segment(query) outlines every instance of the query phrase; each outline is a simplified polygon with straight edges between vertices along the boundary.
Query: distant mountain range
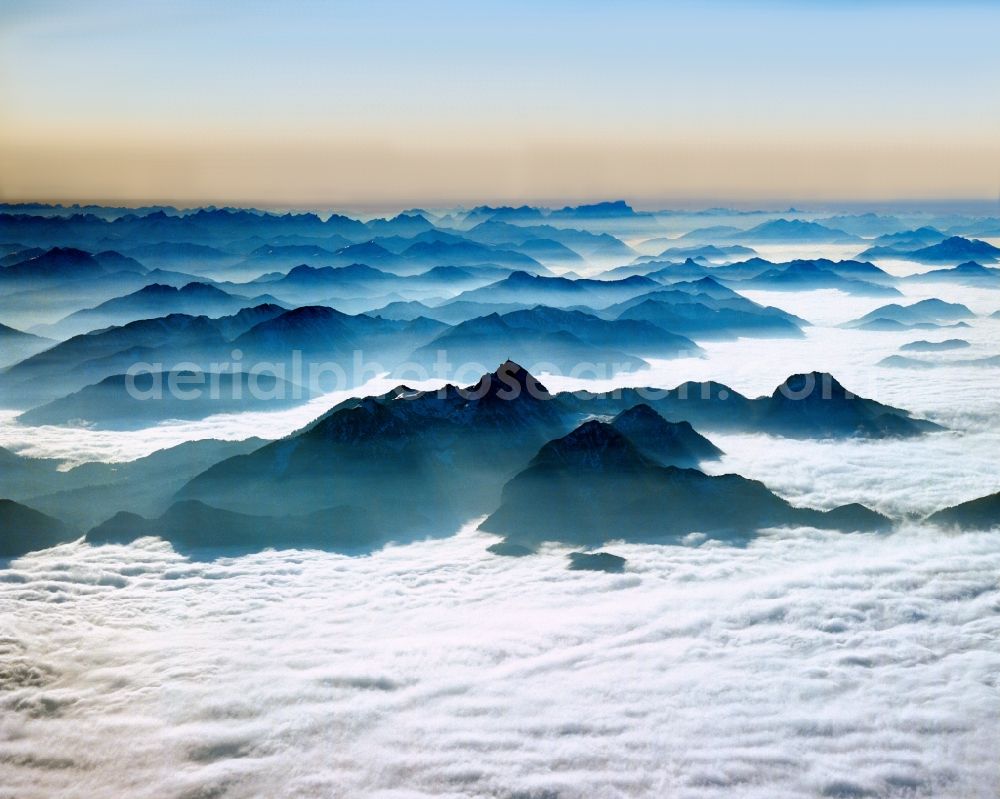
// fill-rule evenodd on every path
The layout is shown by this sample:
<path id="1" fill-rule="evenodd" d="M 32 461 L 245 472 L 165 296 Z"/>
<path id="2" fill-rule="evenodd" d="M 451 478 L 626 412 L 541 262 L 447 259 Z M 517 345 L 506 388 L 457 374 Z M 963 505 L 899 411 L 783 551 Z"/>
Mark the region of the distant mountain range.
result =
<path id="1" fill-rule="evenodd" d="M 717 265 L 696 262 L 690 258 L 682 263 L 649 260 L 609 270 L 601 277 L 618 279 L 623 277 L 641 275 L 668 284 L 678 281 L 708 277 L 739 290 L 806 291 L 822 289 L 837 289 L 845 293 L 860 296 L 901 296 L 894 286 L 899 280 L 871 263 L 851 260 L 833 261 L 828 259 L 796 260 L 785 262 L 772 262 L 755 256 L 747 260 Z"/>
<path id="2" fill-rule="evenodd" d="M 642 359 L 619 350 L 586 341 L 565 328 L 574 326 L 586 329 L 585 325 L 569 323 L 553 330 L 542 330 L 529 326 L 519 326 L 511 316 L 532 311 L 518 311 L 502 316 L 496 313 L 460 323 L 411 353 L 403 368 L 413 364 L 423 367 L 427 374 L 435 374 L 435 366 L 440 363 L 445 370 L 440 376 L 453 376 L 457 367 L 472 365 L 476 367 L 508 357 L 514 357 L 537 368 L 547 368 L 570 374 L 582 364 L 590 365 L 601 376 L 609 376 L 621 372 L 630 372 L 649 366 Z M 678 341 L 687 341 L 692 352 L 701 352 L 694 343 L 677 336 Z M 610 327 L 614 325 L 592 317 L 594 323 L 603 323 Z M 600 331 L 595 330 L 594 338 L 602 338 Z"/>
<path id="3" fill-rule="evenodd" d="M 198 420 L 215 414 L 281 410 L 305 403 L 316 395 L 312 390 L 267 373 L 179 371 L 148 371 L 133 375 L 114 375 L 74 393 L 23 413 L 17 418 L 21 423 L 32 425 L 72 425 L 113 430 L 141 429 L 168 420 Z"/>
<path id="4" fill-rule="evenodd" d="M 23 360 L 44 350 L 56 343 L 52 340 L 28 333 L 0 324 L 0 369 Z"/>
<path id="5" fill-rule="evenodd" d="M 266 442 L 258 438 L 250 438 L 240 441 L 198 440 L 159 450 L 148 456 L 132 461 L 113 463 L 87 463 L 65 470 L 57 460 L 25 457 L 0 448 L 0 496 L 9 497 L 66 522 L 73 528 L 83 531 L 106 519 L 112 510 L 123 510 L 136 514 L 159 515 L 172 504 L 174 495 L 190 479 L 221 460 L 258 449 Z"/>
<path id="6" fill-rule="evenodd" d="M 674 284 L 657 291 L 646 293 L 603 309 L 601 315 L 612 319 L 646 321 L 673 332 L 697 340 L 731 339 L 740 336 L 775 337 L 802 337 L 801 326 L 809 323 L 776 308 L 762 306 L 727 289 L 710 278 L 705 278 L 706 282 L 698 281 Z"/>
<path id="7" fill-rule="evenodd" d="M 282 304 L 272 296 L 263 294 L 252 297 L 233 295 L 215 286 L 202 282 L 191 282 L 179 288 L 169 285 L 154 283 L 127 295 L 109 300 L 93 308 L 78 311 L 51 325 L 39 326 L 35 332 L 63 339 L 101 328 L 124 325 L 134 321 L 176 314 L 217 317 L 234 314 L 245 308 L 268 304 L 277 305 Z"/>
<path id="8" fill-rule="evenodd" d="M 874 240 L 875 246 L 897 248 L 903 250 L 916 250 L 942 241 L 948 236 L 933 227 L 924 226 L 913 230 L 905 230 L 879 236 Z"/>
<path id="9" fill-rule="evenodd" d="M 826 268 L 816 262 L 806 261 L 798 261 L 768 270 L 739 282 L 739 288 L 776 291 L 806 291 L 824 289 L 837 289 L 845 293 L 858 296 L 902 296 L 901 292 L 889 285 L 844 276 L 841 270 Z M 875 266 L 871 268 L 880 272 Z M 882 276 L 872 274 L 877 278 Z"/>
<path id="10" fill-rule="evenodd" d="M 914 303 L 908 306 L 893 304 L 882 306 L 857 319 L 845 323 L 843 327 L 871 330 L 927 329 L 961 322 L 976 316 L 967 306 L 957 303 L 949 303 L 935 298 L 931 298 Z"/>
<path id="11" fill-rule="evenodd" d="M 712 262 L 726 262 L 734 260 L 739 257 L 754 257 L 758 254 L 752 248 L 740 245 L 700 245 L 702 246 L 679 247 L 674 246 L 668 247 L 659 253 L 656 257 L 670 259 L 680 258 L 685 259 L 701 259 Z"/>
<path id="12" fill-rule="evenodd" d="M 872 247 L 860 253 L 858 258 L 895 258 L 928 263 L 946 262 L 959 263 L 970 261 L 981 263 L 993 263 L 1000 259 L 1000 249 L 984 241 L 953 236 L 934 243 L 913 247 L 914 244 L 921 244 L 921 239 L 903 240 L 897 243 Z"/>
<path id="13" fill-rule="evenodd" d="M 744 244 L 819 243 L 826 244 L 845 244 L 859 241 L 858 237 L 841 230 L 832 228 L 816 222 L 780 218 L 767 221 L 747 230 L 725 226 L 716 226 L 694 230 L 682 237 L 686 239 L 696 239 L 706 241 L 732 241 Z"/>
<path id="14" fill-rule="evenodd" d="M 504 279 L 480 288 L 463 292 L 456 297 L 454 301 L 501 303 L 520 303 L 543 304 L 555 307 L 565 307 L 577 305 L 599 308 L 658 289 L 661 284 L 647 277 L 636 276 L 610 281 L 588 279 L 572 280 L 558 277 L 552 278 L 536 276 L 525 272 L 514 272 Z"/>
<path id="15" fill-rule="evenodd" d="M 664 358 L 701 356 L 704 352 L 693 341 L 641 320 L 607 320 L 582 312 L 537 306 L 500 315 L 495 313 L 459 323 L 416 350 L 406 360 L 406 364 L 419 364 L 430 370 L 441 361 L 452 365 L 483 364 L 511 358 L 536 366 L 547 365 L 563 374 L 578 374 L 584 377 L 590 369 L 595 377 L 636 370 L 649 365 L 635 354 Z"/>
<path id="16" fill-rule="evenodd" d="M 940 269 L 909 276 L 904 280 L 915 283 L 927 283 L 946 282 L 971 287 L 1000 288 L 1000 268 L 992 268 L 983 266 L 973 261 L 969 261 L 948 269 Z"/>
<path id="17" fill-rule="evenodd" d="M 900 347 L 900 351 L 930 352 L 947 351 L 971 347 L 970 342 L 962 339 L 948 339 L 937 342 L 933 342 L 925 340 L 920 340 L 907 343 Z"/>
<path id="18" fill-rule="evenodd" d="M 591 260 L 625 259 L 635 257 L 636 253 L 618 238 L 606 233 L 594 233 L 589 231 L 541 224 L 533 225 L 511 224 L 502 220 L 489 219 L 463 232 L 464 236 L 474 241 L 501 246 L 524 246 L 526 242 L 542 240 L 555 242 L 584 257 Z"/>
<path id="19" fill-rule="evenodd" d="M 973 367 L 978 368 L 995 368 L 1000 367 L 1000 355 L 989 356 L 977 358 L 966 358 L 934 361 L 897 355 L 893 355 L 885 358 L 878 362 L 878 366 L 895 368 L 918 369 L 953 368 Z"/>
<path id="20" fill-rule="evenodd" d="M 903 228 L 903 223 L 899 217 L 883 215 L 869 212 L 865 213 L 848 215 L 842 214 L 816 220 L 821 224 L 827 227 L 843 231 L 852 235 L 863 237 L 889 236 L 896 235 Z"/>
<path id="21" fill-rule="evenodd" d="M 125 374 L 136 362 L 230 362 L 232 348 L 227 346 L 232 338 L 267 318 L 285 313 L 281 307 L 265 305 L 215 320 L 206 317 L 178 314 L 133 322 L 123 326 L 73 337 L 17 364 L 0 374 L 0 406 L 25 408 L 53 400 L 116 374 Z"/>
<path id="22" fill-rule="evenodd" d="M 100 252 L 93 255 L 86 251 L 69 247 L 54 247 L 42 253 L 0 268 L 0 285 L 9 291 L 22 289 L 48 283 L 72 281 L 96 278 L 113 272 L 130 271 L 141 273 L 149 271 L 138 262 L 114 251 Z"/>

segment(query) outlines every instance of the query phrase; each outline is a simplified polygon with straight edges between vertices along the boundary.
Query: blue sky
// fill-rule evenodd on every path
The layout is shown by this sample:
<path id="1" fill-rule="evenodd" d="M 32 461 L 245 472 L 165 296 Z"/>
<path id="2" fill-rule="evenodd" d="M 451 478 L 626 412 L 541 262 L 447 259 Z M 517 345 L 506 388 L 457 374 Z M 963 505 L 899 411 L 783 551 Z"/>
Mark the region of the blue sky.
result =
<path id="1" fill-rule="evenodd" d="M 904 2 L 565 2 L 215 2 L 15 2 L 0 9 L 0 164 L 13 172 L 0 189 L 7 196 L 60 193 L 79 196 L 178 194 L 181 174 L 191 177 L 191 196 L 248 197 L 274 188 L 291 202 L 299 184 L 309 201 L 323 199 L 316 177 L 342 176 L 346 193 L 362 188 L 350 165 L 365 165 L 364 202 L 421 194 L 475 199 L 491 193 L 544 197 L 570 192 L 601 193 L 607 178 L 566 180 L 596 162 L 600 172 L 622 172 L 618 186 L 640 197 L 698 195 L 699 180 L 684 163 L 705 173 L 703 195 L 745 195 L 758 183 L 761 196 L 850 195 L 836 175 L 869 177 L 859 195 L 907 195 L 990 196 L 1000 179 L 996 142 L 1000 141 L 1000 4 Z M 857 158 L 885 165 L 881 171 L 828 168 Z M 108 175 L 110 163 L 125 160 L 136 180 Z M 812 187 L 801 175 L 806 164 L 816 167 Z M 255 182 L 253 163 L 268 162 Z M 649 172 L 672 172 L 656 182 Z"/>

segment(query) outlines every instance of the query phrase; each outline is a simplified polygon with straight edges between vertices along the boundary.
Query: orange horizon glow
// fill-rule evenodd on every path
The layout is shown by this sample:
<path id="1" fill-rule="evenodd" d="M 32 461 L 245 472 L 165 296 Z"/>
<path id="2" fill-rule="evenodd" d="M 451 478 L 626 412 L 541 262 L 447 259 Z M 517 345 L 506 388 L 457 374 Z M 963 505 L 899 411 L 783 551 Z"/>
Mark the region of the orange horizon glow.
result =
<path id="1" fill-rule="evenodd" d="M 489 203 L 577 202 L 622 197 L 641 205 L 717 197 L 732 201 L 852 201 L 903 199 L 995 199 L 1000 191 L 1000 110 L 993 101 L 1000 61 L 991 33 L 1000 21 L 1000 7 L 966 0 L 944 9 L 917 2 L 740 4 L 725 0 L 657 5 L 634 0 L 614 8 L 598 3 L 463 3 L 447 0 L 421 7 L 389 0 L 318 3 L 294 0 L 280 10 L 265 2 L 201 4 L 186 0 L 135 5 L 115 0 L 84 6 L 60 0 L 14 1 L 0 13 L 0 201 L 245 204 L 273 207 L 393 207 Z"/>

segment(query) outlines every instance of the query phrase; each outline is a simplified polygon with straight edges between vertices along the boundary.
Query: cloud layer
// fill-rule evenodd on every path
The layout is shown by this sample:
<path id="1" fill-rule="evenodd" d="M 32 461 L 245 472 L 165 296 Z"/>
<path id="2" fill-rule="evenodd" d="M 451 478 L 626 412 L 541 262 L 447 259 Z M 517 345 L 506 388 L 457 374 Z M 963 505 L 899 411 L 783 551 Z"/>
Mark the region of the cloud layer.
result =
<path id="1" fill-rule="evenodd" d="M 795 531 L 764 537 L 746 548 L 608 546 L 631 561 L 626 575 L 568 572 L 563 549 L 524 559 L 493 558 L 483 551 L 490 538 L 467 530 L 451 538 L 393 548 L 359 560 L 321 553 L 273 552 L 211 563 L 189 563 L 158 542 L 98 549 L 73 544 L 15 562 L 0 582 L 0 618 L 5 619 L 0 680 L 0 757 L 5 775 L 0 795 L 22 797 L 121 795 L 140 797 L 352 796 L 619 797 L 994 796 L 1000 780 L 995 744 L 1000 734 L 1000 533 L 949 536 L 915 527 L 886 537 Z"/>

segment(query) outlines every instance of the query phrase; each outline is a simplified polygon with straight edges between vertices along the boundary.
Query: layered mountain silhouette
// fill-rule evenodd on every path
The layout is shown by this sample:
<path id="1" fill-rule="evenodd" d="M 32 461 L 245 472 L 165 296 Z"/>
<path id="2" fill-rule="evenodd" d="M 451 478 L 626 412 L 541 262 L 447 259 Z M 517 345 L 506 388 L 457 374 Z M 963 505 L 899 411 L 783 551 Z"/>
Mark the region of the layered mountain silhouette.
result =
<path id="1" fill-rule="evenodd" d="M 63 521 L 80 530 L 85 530 L 107 518 L 110 512 L 118 510 L 153 516 L 160 514 L 172 504 L 174 494 L 188 481 L 212 465 L 230 457 L 260 449 L 266 442 L 257 437 L 239 441 L 197 440 L 160 450 L 137 460 L 113 463 L 91 462 L 65 469 L 59 460 L 31 458 L 0 449 L 0 496 L 7 496 Z"/>
<path id="2" fill-rule="evenodd" d="M 197 274 L 223 271 L 240 260 L 240 256 L 211 246 L 186 242 L 175 242 L 167 241 L 146 244 L 126 249 L 124 254 L 134 258 L 148 268 L 170 271 L 184 270 L 193 271 Z"/>
<path id="3" fill-rule="evenodd" d="M 900 292 L 894 287 L 897 279 L 880 268 L 868 262 L 855 260 L 801 259 L 785 262 L 774 262 L 758 257 L 719 265 L 710 265 L 689 259 L 682 263 L 648 260 L 610 270 L 602 276 L 609 278 L 619 278 L 631 275 L 641 275 L 669 284 L 685 280 L 695 280 L 708 277 L 738 290 L 750 289 L 780 291 L 802 291 L 822 289 L 836 289 L 858 296 L 899 296 Z"/>
<path id="4" fill-rule="evenodd" d="M 514 272 L 504 279 L 478 289 L 462 292 L 455 300 L 470 302 L 543 304 L 555 307 L 565 307 L 578 305 L 599 308 L 660 288 L 660 283 L 640 275 L 611 281 L 585 279 L 577 280 L 541 277 L 524 272 Z"/>
<path id="5" fill-rule="evenodd" d="M 904 225 L 898 217 L 869 213 L 845 215 L 836 215 L 817 220 L 824 226 L 844 231 L 855 236 L 872 237 L 887 235 L 895 235 Z"/>
<path id="6" fill-rule="evenodd" d="M 76 248 L 54 247 L 41 254 L 0 268 L 0 285 L 9 290 L 41 285 L 54 282 L 72 281 L 93 278 L 114 272 L 129 271 L 141 273 L 147 271 L 141 264 L 116 252 L 110 251 L 94 255 Z"/>
<path id="7" fill-rule="evenodd" d="M 908 256 L 910 260 L 927 262 L 944 261 L 962 262 L 971 260 L 983 263 L 989 263 L 996 262 L 1000 256 L 1000 248 L 983 241 L 975 239 L 968 239 L 958 236 L 954 236 L 932 245 L 909 252 Z"/>
<path id="8" fill-rule="evenodd" d="M 876 365 L 881 367 L 892 368 L 921 369 L 927 369 L 934 368 L 935 364 L 934 362 L 909 357 L 900 355 L 891 355 L 878 361 Z"/>
<path id="9" fill-rule="evenodd" d="M 142 371 L 172 370 L 177 364 L 194 364 L 205 372 L 234 371 L 233 363 L 248 364 L 247 369 L 261 363 L 284 369 L 287 379 L 301 383 L 293 374 L 296 364 L 334 364 L 342 373 L 326 375 L 341 390 L 352 377 L 353 353 L 362 351 L 369 364 L 379 363 L 388 369 L 438 334 L 447 326 L 431 320 L 394 321 L 361 315 L 351 316 L 327 307 L 303 307 L 289 311 L 279 306 L 267 304 L 219 318 L 173 314 L 76 336 L 13 366 L 0 376 L 0 403 L 7 407 L 30 408 L 60 398 L 112 376 L 125 374 L 138 363 L 150 366 Z M 328 390 L 331 386 L 309 385 L 311 390 Z"/>
<path id="10" fill-rule="evenodd" d="M 669 283 L 706 277 L 712 274 L 713 269 L 700 260 L 688 258 L 683 261 L 674 261 L 657 258 L 639 258 L 633 263 L 612 268 L 601 273 L 598 277 L 603 280 L 617 280 L 633 276 L 645 276 L 663 283 Z"/>
<path id="11" fill-rule="evenodd" d="M 897 355 L 893 355 L 885 358 L 878 362 L 877 366 L 897 368 L 918 369 L 949 368 L 961 368 L 965 367 L 980 368 L 991 368 L 1000 367 L 1000 355 L 989 356 L 977 358 L 968 358 L 945 360 L 926 360 Z"/>
<path id="12" fill-rule="evenodd" d="M 801 220 L 780 218 L 762 223 L 745 231 L 730 232 L 725 238 L 747 244 L 790 243 L 798 243 L 802 242 L 836 244 L 856 242 L 859 238 L 841 230 L 831 228 L 819 223 Z"/>
<path id="13" fill-rule="evenodd" d="M 538 305 L 530 303 L 496 303 L 452 301 L 442 305 L 431 306 L 419 301 L 396 301 L 370 311 L 371 315 L 393 320 L 410 321 L 422 317 L 454 325 L 494 313 L 502 315 L 513 311 L 530 309 Z"/>
<path id="14" fill-rule="evenodd" d="M 692 341 L 643 320 L 607 320 L 583 312 L 537 306 L 502 314 L 492 314 L 460 323 L 413 352 L 407 359 L 407 365 L 418 364 L 429 369 L 442 362 L 457 367 L 469 364 L 485 364 L 511 357 L 521 363 L 545 365 L 562 373 L 584 376 L 583 369 L 590 369 L 608 375 L 622 371 L 634 371 L 647 365 L 640 355 L 664 358 L 700 356 L 704 352 Z"/>
<path id="15" fill-rule="evenodd" d="M 995 263 L 1000 255 L 1000 249 L 986 242 L 976 239 L 969 239 L 959 236 L 953 236 L 936 242 L 913 248 L 909 245 L 922 242 L 912 240 L 873 247 L 860 253 L 859 257 L 866 258 L 876 257 L 887 258 L 897 258 L 928 263 L 941 262 L 960 263 L 970 261 L 981 263 Z"/>
<path id="16" fill-rule="evenodd" d="M 402 368 L 409 369 L 411 365 L 421 367 L 429 374 L 451 378 L 456 369 L 495 362 L 509 355 L 521 362 L 531 364 L 533 369 L 544 368 L 568 375 L 585 364 L 608 376 L 620 372 L 631 372 L 649 366 L 645 361 L 622 350 L 594 342 L 613 337 L 601 329 L 590 329 L 586 324 L 569 320 L 548 331 L 531 325 L 531 319 L 512 317 L 516 314 L 530 314 L 534 311 L 518 311 L 502 316 L 497 313 L 463 322 L 446 331 L 410 354 Z M 686 342 L 692 353 L 701 352 L 694 343 L 680 337 L 675 337 L 676 342 Z M 675 342 L 670 354 L 676 354 L 685 347 Z M 578 327 L 586 338 L 572 332 L 571 327 Z M 595 323 L 614 324 L 591 317 Z M 436 374 L 440 367 L 444 368 L 443 374 Z"/>
<path id="17" fill-rule="evenodd" d="M 267 372 L 208 372 L 189 370 L 153 371 L 114 375 L 74 393 L 23 413 L 17 418 L 21 423 L 32 425 L 71 425 L 113 430 L 141 429 L 168 420 L 198 420 L 215 414 L 281 410 L 305 403 L 316 395 L 312 390 Z"/>
<path id="18" fill-rule="evenodd" d="M 938 243 L 948 237 L 935 227 L 923 226 L 912 230 L 906 230 L 883 234 L 874 239 L 875 246 L 897 248 L 906 251 L 918 249 Z M 871 248 L 868 252 L 872 252 Z"/>
<path id="19" fill-rule="evenodd" d="M 378 363 L 388 370 L 416 348 L 422 346 L 446 329 L 446 324 L 420 317 L 407 321 L 391 320 L 365 315 L 349 315 L 324 306 L 304 306 L 267 319 L 247 330 L 231 342 L 249 361 L 254 359 L 275 363 L 287 363 L 297 358 L 323 363 L 336 363 L 350 367 L 356 353 L 362 354 L 369 364 Z"/>
<path id="20" fill-rule="evenodd" d="M 25 332 L 0 324 L 0 369 L 25 359 L 42 351 L 55 344 L 53 340 Z"/>
<path id="21" fill-rule="evenodd" d="M 965 286 L 976 287 L 996 288 L 1000 287 L 1000 268 L 992 268 L 983 266 L 973 261 L 969 261 L 948 269 L 940 269 L 910 276 L 905 280 L 915 283 L 924 283 L 947 282 Z"/>
<path id="22" fill-rule="evenodd" d="M 967 348 L 971 346 L 969 342 L 963 339 L 949 339 L 941 341 L 935 342 L 924 340 L 919 340 L 907 343 L 900 347 L 900 351 L 925 352 L 932 352 L 947 351 Z"/>
<path id="23" fill-rule="evenodd" d="M 336 252 L 352 245 L 350 241 L 339 236 L 332 240 L 327 238 L 323 243 L 267 244 L 254 248 L 244 259 L 229 265 L 224 271 L 234 277 L 241 275 L 255 276 L 276 271 L 282 273 L 299 265 L 316 264 L 328 264 L 337 259 Z"/>
<path id="24" fill-rule="evenodd" d="M 738 245 L 703 245 L 683 247 L 671 246 L 660 252 L 656 257 L 668 259 L 694 259 L 701 258 L 708 261 L 718 261 L 723 262 L 733 260 L 738 257 L 757 256 L 756 251 L 749 247 Z"/>
<path id="25" fill-rule="evenodd" d="M 270 295 L 260 295 L 253 297 L 233 295 L 215 286 L 202 282 L 191 282 L 179 288 L 171 285 L 151 284 L 131 294 L 104 302 L 96 307 L 75 312 L 53 325 L 39 328 L 39 332 L 55 337 L 66 338 L 101 328 L 124 325 L 134 321 L 176 314 L 217 317 L 236 313 L 244 308 L 270 304 L 280 304 Z"/>
<path id="26" fill-rule="evenodd" d="M 857 319 L 844 323 L 844 327 L 872 330 L 889 330 L 913 328 L 943 326 L 974 318 L 975 314 L 965 305 L 958 303 L 950 303 L 934 298 L 917 302 L 907 306 L 892 304 L 880 307 Z"/>
<path id="27" fill-rule="evenodd" d="M 496 281 L 510 274 L 511 269 L 494 265 L 438 266 L 423 272 L 404 277 L 361 264 L 340 267 L 313 267 L 305 265 L 296 266 L 286 274 L 276 273 L 263 275 L 249 284 L 234 284 L 231 290 L 245 293 L 268 292 L 289 303 L 302 304 L 328 304 L 345 311 L 344 300 L 369 300 L 362 304 L 367 309 L 383 304 L 394 296 L 418 299 L 453 296 L 461 291 L 482 286 Z"/>
<path id="28" fill-rule="evenodd" d="M 719 285 L 714 280 L 710 286 L 675 284 L 667 288 L 647 293 L 601 310 L 601 314 L 610 318 L 650 322 L 666 330 L 698 340 L 731 339 L 741 336 L 774 337 L 803 337 L 801 326 L 807 322 L 776 308 L 763 306 L 741 296 L 719 296 L 713 286 Z"/>
<path id="29" fill-rule="evenodd" d="M 0 245 L 0 251 L 5 252 L 0 258 L 0 268 L 6 267 L 21 262 L 29 260 L 38 256 L 44 254 L 45 250 L 37 247 L 24 247 L 18 244 L 12 244 L 10 245 Z"/>
<path id="30" fill-rule="evenodd" d="M 497 245 L 522 245 L 527 241 L 542 239 L 556 242 L 588 259 L 595 260 L 619 259 L 624 260 L 635 256 L 635 252 L 619 239 L 607 233 L 598 233 L 566 227 L 557 227 L 545 224 L 513 224 L 501 218 L 492 217 L 483 220 L 463 233 L 465 237 L 475 241 Z"/>
<path id="31" fill-rule="evenodd" d="M 218 319 L 180 314 L 145 320 L 73 337 L 13 366 L 0 376 L 0 403 L 7 407 L 32 407 L 61 397 L 116 374 L 124 374 L 137 363 L 231 362 L 233 338 L 267 318 L 285 313 L 283 308 L 265 305 Z"/>
<path id="32" fill-rule="evenodd" d="M 858 260 L 798 259 L 786 262 L 772 262 L 762 258 L 756 257 L 750 259 L 710 268 L 710 275 L 737 288 L 751 288 L 792 291 L 835 288 L 851 294 L 862 296 L 892 296 L 900 294 L 894 287 L 897 279 L 872 263 Z"/>
<path id="33" fill-rule="evenodd" d="M 828 289 L 837 289 L 856 296 L 901 296 L 901 292 L 890 285 L 883 285 L 892 279 L 879 269 L 871 265 L 872 273 L 865 270 L 850 270 L 843 268 L 826 268 L 823 264 L 812 261 L 795 261 L 760 273 L 753 277 L 747 278 L 737 283 L 740 288 L 777 291 L 798 291 Z M 845 276 L 845 272 L 855 275 L 863 275 L 869 279 L 861 279 Z M 872 277 L 884 282 L 871 282 Z"/>

